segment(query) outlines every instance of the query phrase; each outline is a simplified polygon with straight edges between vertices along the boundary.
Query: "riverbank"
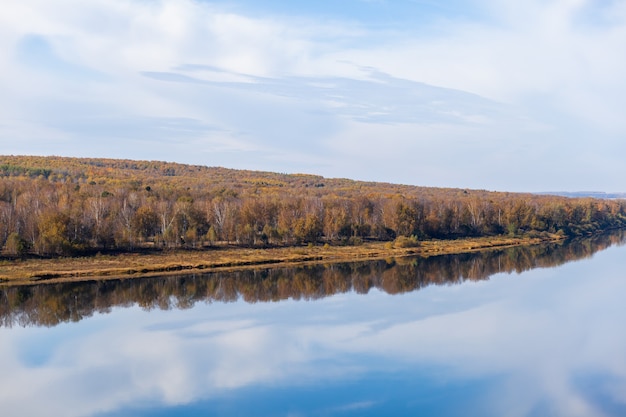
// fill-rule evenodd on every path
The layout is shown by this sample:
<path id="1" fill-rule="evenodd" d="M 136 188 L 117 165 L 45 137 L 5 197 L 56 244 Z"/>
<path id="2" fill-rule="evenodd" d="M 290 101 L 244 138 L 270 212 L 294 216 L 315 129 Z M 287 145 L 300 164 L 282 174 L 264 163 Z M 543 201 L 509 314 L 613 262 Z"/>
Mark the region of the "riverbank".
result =
<path id="1" fill-rule="evenodd" d="M 539 244 L 543 242 L 563 240 L 561 235 L 546 235 L 542 237 L 504 237 L 500 236 L 449 240 L 437 240 L 423 241 L 416 247 L 398 248 L 387 242 L 368 242 L 358 246 L 314 246 L 286 247 L 262 249 L 256 248 L 215 248 L 203 250 L 184 250 L 144 253 L 126 253 L 111 255 L 46 259 L 6 260 L 0 262 L 0 285 L 18 285 L 48 282 L 85 281 L 105 279 L 142 277 L 185 272 L 189 273 L 205 271 L 246 269 L 264 266 L 291 265 L 321 262 L 345 262 L 368 259 L 380 259 L 410 256 L 430 256 L 446 254 L 454 254 L 514 246 Z"/>

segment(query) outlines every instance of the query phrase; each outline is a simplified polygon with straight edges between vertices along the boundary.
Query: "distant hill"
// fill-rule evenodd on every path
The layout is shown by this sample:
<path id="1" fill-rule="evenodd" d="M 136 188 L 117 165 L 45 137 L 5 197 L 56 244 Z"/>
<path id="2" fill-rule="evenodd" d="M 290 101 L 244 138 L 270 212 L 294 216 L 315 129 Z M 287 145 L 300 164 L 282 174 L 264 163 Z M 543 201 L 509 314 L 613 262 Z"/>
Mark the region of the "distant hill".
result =
<path id="1" fill-rule="evenodd" d="M 548 192 L 536 193 L 542 195 L 550 195 L 561 196 L 571 198 L 586 198 L 609 199 L 626 199 L 626 193 L 610 193 L 594 191 L 580 191 L 578 192 Z"/>
<path id="2" fill-rule="evenodd" d="M 470 190 L 447 188 L 435 188 L 335 178 L 325 178 L 321 176 L 306 174 L 290 174 L 222 168 L 157 161 L 146 161 L 111 159 L 27 156 L 0 156 L 0 177 L 25 177 L 33 179 L 44 179 L 54 182 L 109 186 L 122 185 L 136 188 L 148 186 L 153 187 L 173 187 L 192 190 L 202 190 L 206 193 L 215 193 L 225 189 L 230 192 L 263 194 L 275 192 L 280 194 L 296 192 L 297 194 L 317 196 L 335 194 L 342 196 L 372 195 L 383 196 L 403 195 L 407 197 L 412 196 L 446 195 L 451 197 L 468 194 Z M 482 195 L 495 194 L 482 190 L 472 190 L 472 195 Z M 505 196 L 510 193 L 497 193 Z"/>

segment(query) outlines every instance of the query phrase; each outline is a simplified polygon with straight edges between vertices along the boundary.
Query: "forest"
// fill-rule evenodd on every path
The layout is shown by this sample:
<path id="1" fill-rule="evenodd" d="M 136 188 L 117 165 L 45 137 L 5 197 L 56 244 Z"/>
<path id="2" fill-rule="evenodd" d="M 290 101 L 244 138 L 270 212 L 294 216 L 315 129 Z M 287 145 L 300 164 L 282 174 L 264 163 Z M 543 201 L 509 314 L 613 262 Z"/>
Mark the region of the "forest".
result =
<path id="1" fill-rule="evenodd" d="M 85 255 L 108 251 L 195 249 L 224 246 L 259 247 L 328 244 L 333 245 L 356 245 L 369 240 L 416 244 L 425 239 L 455 239 L 464 237 L 557 234 L 564 236 L 578 236 L 626 226 L 626 201 L 446 188 L 437 188 L 326 178 L 313 175 L 260 172 L 151 161 L 25 156 L 0 156 L 0 245 L 4 257 Z"/>

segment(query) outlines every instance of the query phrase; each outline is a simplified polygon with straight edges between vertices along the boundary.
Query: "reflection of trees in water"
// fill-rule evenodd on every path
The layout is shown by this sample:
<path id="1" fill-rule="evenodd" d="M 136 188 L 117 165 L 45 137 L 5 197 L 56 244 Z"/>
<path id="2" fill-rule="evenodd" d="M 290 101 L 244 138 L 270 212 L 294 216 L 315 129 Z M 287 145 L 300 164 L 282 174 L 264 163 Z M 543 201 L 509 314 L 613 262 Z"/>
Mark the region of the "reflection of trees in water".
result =
<path id="1" fill-rule="evenodd" d="M 298 268 L 284 268 L 249 270 L 139 279 L 128 279 L 15 287 L 10 287 L 0 290 L 0 322 L 2 326 L 53 326 L 63 322 L 78 321 L 95 313 L 107 313 L 114 307 L 129 307 L 136 304 L 147 310 L 153 309 L 190 308 L 197 302 L 232 302 L 242 299 L 249 303 L 277 301 L 288 299 L 313 300 L 335 294 L 353 291 L 364 294 L 374 287 L 392 295 L 412 291 L 431 285 L 454 284 L 469 280 L 483 280 L 498 272 L 520 272 L 534 268 L 557 266 L 569 261 L 585 258 L 613 244 L 623 243 L 626 236 L 622 231 L 568 243 L 502 249 L 493 251 L 423 258 L 402 258 L 395 260 L 305 266 Z"/>

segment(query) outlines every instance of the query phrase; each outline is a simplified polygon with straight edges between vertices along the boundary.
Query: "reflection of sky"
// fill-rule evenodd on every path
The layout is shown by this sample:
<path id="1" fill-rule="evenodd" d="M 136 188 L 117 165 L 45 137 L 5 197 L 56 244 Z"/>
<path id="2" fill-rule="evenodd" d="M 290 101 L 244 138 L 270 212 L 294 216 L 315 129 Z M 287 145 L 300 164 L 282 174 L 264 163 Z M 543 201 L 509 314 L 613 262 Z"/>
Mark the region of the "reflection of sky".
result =
<path id="1" fill-rule="evenodd" d="M 367 295 L 342 294 L 312 302 L 198 304 L 191 310 L 146 312 L 137 308 L 114 309 L 112 313 L 54 327 L 0 329 L 0 406 L 3 415 L 37 416 L 239 415 L 428 415 L 587 416 L 623 415 L 626 411 L 626 336 L 622 330 L 626 307 L 622 302 L 626 284 L 618 272 L 626 247 L 599 252 L 592 259 L 570 263 L 555 269 L 535 270 L 518 275 L 496 275 L 489 280 L 453 286 L 432 287 L 395 297 L 374 290 Z"/>

